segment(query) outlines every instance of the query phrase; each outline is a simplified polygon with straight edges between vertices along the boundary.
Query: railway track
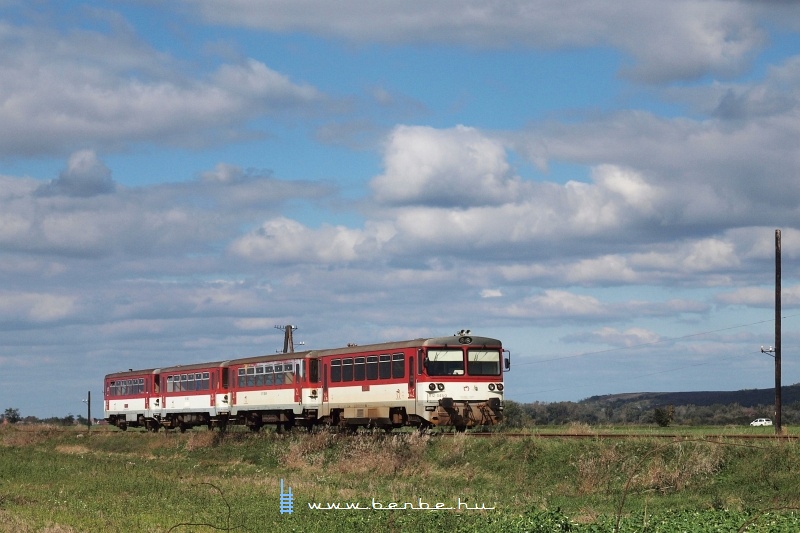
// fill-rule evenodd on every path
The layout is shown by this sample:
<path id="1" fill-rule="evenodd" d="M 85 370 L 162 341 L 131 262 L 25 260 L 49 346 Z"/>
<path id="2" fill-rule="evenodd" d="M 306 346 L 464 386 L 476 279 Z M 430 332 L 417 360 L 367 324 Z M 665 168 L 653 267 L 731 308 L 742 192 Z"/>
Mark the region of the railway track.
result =
<path id="1" fill-rule="evenodd" d="M 516 438 L 551 438 L 574 439 L 636 439 L 643 438 L 680 440 L 678 439 L 695 440 L 720 440 L 724 439 L 731 440 L 800 440 L 800 435 L 734 434 L 711 434 L 697 435 L 673 433 L 655 433 L 651 434 L 633 433 L 517 433 L 482 432 L 450 433 L 439 433 L 440 436 L 449 437 L 460 435 L 471 437 L 484 437 L 489 438 L 502 436 Z"/>

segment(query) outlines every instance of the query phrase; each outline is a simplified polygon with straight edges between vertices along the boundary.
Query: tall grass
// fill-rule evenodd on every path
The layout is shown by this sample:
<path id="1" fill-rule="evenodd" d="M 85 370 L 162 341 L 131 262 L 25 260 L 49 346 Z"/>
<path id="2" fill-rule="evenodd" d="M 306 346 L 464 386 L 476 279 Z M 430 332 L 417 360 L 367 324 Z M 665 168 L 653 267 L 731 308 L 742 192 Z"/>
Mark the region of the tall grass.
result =
<path id="1" fill-rule="evenodd" d="M 793 520 L 790 509 L 800 507 L 800 448 L 792 441 L 760 441 L 755 444 L 739 441 L 706 442 L 696 438 L 667 440 L 644 437 L 632 440 L 590 438 L 572 439 L 497 436 L 489 439 L 457 435 L 445 438 L 414 433 L 341 435 L 332 433 L 292 434 L 192 431 L 185 434 L 105 431 L 80 432 L 50 428 L 32 430 L 21 427 L 0 428 L 0 524 L 0 531 L 130 531 L 295 530 L 299 531 L 370 530 L 530 531 L 579 530 L 585 524 L 614 529 L 618 515 L 620 530 L 664 519 L 689 520 L 676 509 L 704 514 L 704 522 L 761 520 L 760 510 L 780 508 L 780 520 Z M 417 502 L 484 505 L 494 510 L 411 511 L 360 510 L 312 511 L 308 503 L 347 502 L 370 506 L 373 502 Z M 279 513 L 279 480 L 294 492 L 294 513 Z"/>

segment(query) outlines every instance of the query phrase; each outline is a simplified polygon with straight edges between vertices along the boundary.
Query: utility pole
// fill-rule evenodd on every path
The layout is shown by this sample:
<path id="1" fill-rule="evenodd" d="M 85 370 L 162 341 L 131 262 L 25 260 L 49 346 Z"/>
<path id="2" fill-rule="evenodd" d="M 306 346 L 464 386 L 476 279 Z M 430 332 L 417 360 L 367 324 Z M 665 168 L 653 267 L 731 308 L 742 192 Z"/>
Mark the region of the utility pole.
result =
<path id="1" fill-rule="evenodd" d="M 87 404 L 87 431 L 91 431 L 92 422 L 91 413 L 91 391 L 87 391 L 87 399 L 82 401 Z"/>
<path id="2" fill-rule="evenodd" d="M 776 253 L 775 264 L 775 352 L 774 356 L 775 362 L 775 430 L 776 434 L 781 434 L 782 430 L 781 411 L 782 411 L 781 400 L 781 229 L 775 229 L 775 249 Z"/>
<path id="3" fill-rule="evenodd" d="M 297 326 L 289 325 L 281 326 L 276 324 L 275 329 L 284 329 L 284 340 L 283 353 L 294 353 L 293 330 L 297 329 Z"/>

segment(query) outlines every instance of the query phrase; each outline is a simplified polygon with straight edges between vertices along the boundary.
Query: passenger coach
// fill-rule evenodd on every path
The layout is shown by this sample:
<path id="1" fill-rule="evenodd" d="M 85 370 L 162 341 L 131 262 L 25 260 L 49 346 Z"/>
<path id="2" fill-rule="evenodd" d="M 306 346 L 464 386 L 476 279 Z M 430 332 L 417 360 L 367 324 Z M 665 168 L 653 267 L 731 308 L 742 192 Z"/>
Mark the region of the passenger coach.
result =
<path id="1" fill-rule="evenodd" d="M 287 429 L 297 425 L 310 428 L 319 424 L 347 427 L 379 427 L 388 430 L 406 425 L 424 427 L 449 425 L 461 431 L 469 427 L 495 425 L 502 419 L 504 388 L 503 371 L 510 369 L 510 357 L 499 340 L 471 335 L 462 330 L 455 336 L 261 356 L 210 363 L 117 373 L 106 376 L 104 389 L 106 420 L 122 429 L 139 426 L 158 431 L 159 427 L 186 429 L 193 426 L 224 427 L 229 424 L 241 424 L 256 430 L 269 423 Z"/>

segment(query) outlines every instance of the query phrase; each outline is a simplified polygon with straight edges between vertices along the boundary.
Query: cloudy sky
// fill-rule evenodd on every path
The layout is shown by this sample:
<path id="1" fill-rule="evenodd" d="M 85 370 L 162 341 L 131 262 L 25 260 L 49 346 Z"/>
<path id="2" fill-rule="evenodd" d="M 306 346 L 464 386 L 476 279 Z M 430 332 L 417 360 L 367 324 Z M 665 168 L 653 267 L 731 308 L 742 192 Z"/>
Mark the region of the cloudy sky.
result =
<path id="1" fill-rule="evenodd" d="M 793 2 L 718 0 L 441 1 L 199 0 L 104 2 L 0 0 L 0 408 L 17 407 L 23 415 L 48 416 L 85 413 L 86 391 L 93 391 L 99 416 L 103 374 L 115 371 L 273 353 L 284 341 L 276 325 L 296 324 L 295 341 L 313 349 L 450 334 L 461 328 L 501 339 L 513 355 L 507 397 L 520 402 L 577 400 L 598 394 L 640 391 L 725 390 L 773 387 L 773 361 L 759 349 L 774 342 L 775 228 L 782 228 L 783 286 L 783 383 L 800 382 L 800 271 L 800 6 Z"/>

